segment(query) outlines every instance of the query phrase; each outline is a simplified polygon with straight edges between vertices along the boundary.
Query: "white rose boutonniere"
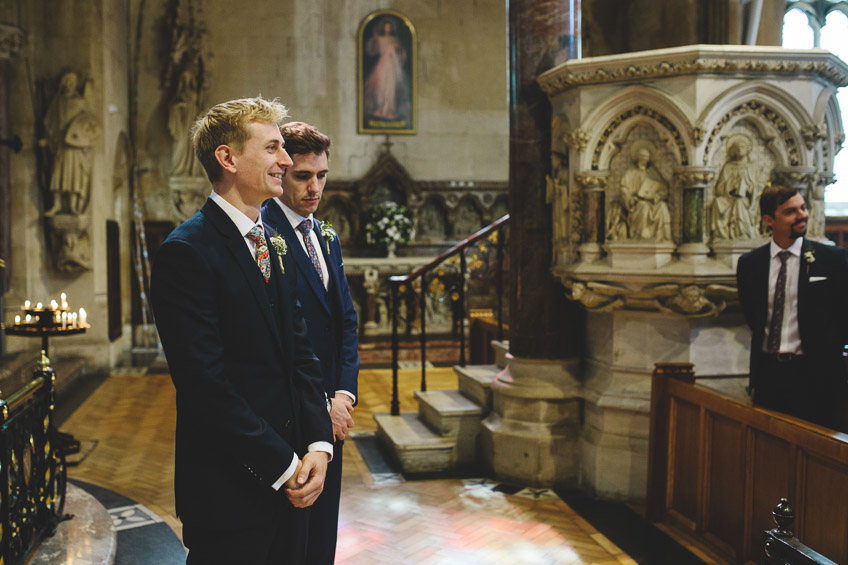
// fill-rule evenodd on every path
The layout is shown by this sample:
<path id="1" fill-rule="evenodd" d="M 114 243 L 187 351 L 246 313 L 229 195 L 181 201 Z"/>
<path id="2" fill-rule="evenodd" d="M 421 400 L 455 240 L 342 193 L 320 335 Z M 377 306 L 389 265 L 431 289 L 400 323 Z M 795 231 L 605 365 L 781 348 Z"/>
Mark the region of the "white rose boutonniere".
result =
<path id="1" fill-rule="evenodd" d="M 270 239 L 271 243 L 277 252 L 280 269 L 282 274 L 285 274 L 284 264 L 282 258 L 288 252 L 288 247 L 285 239 L 276 232 Z"/>
<path id="2" fill-rule="evenodd" d="M 330 253 L 330 243 L 336 238 L 335 232 L 332 226 L 329 221 L 324 220 L 321 224 L 320 230 L 323 238 L 325 239 L 327 250 L 328 256 Z"/>
<path id="3" fill-rule="evenodd" d="M 815 261 L 815 257 L 814 250 L 810 248 L 804 251 L 803 255 L 806 265 L 806 269 L 808 275 L 809 273 L 811 263 L 812 265 Z"/>

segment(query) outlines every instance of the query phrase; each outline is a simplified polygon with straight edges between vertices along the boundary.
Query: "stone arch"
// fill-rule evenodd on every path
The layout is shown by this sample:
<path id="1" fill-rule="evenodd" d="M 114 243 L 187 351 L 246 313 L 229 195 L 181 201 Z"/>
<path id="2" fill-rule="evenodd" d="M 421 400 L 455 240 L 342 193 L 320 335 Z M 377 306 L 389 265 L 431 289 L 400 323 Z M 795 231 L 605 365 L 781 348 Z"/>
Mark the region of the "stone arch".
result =
<path id="1" fill-rule="evenodd" d="M 708 134 L 703 147 L 699 149 L 701 162 L 705 165 L 714 160 L 716 151 L 721 147 L 722 136 L 727 137 L 725 130 L 734 126 L 743 119 L 756 126 L 776 157 L 780 165 L 797 167 L 809 164 L 811 156 L 805 149 L 801 129 L 812 122 L 812 117 L 792 96 L 782 89 L 763 81 L 752 81 L 731 88 L 720 95 L 703 111 L 698 121 L 703 124 Z"/>
<path id="2" fill-rule="evenodd" d="M 473 234 L 484 226 L 484 212 L 478 199 L 471 195 L 465 195 L 459 201 L 450 214 L 450 221 L 453 238 L 457 240 L 463 239 Z"/>
<path id="3" fill-rule="evenodd" d="M 603 170 L 607 168 L 611 160 L 622 148 L 615 143 L 621 139 L 621 132 L 629 132 L 636 122 L 650 121 L 663 138 L 662 142 L 674 156 L 675 161 L 683 166 L 688 165 L 693 151 L 692 128 L 685 113 L 670 96 L 659 90 L 643 86 L 629 86 L 617 92 L 594 110 L 581 125 L 582 129 L 592 132 L 586 150 L 581 154 L 579 170 Z"/>
<path id="4" fill-rule="evenodd" d="M 833 175 L 833 159 L 842 146 L 845 140 L 845 136 L 844 125 L 841 118 L 841 111 L 836 96 L 836 89 L 829 88 L 821 94 L 820 100 L 826 99 L 826 103 L 821 114 L 821 118 L 817 117 L 820 115 L 818 111 L 819 104 L 817 104 L 817 109 L 815 123 L 824 122 L 826 130 L 822 146 L 822 154 L 821 172 L 828 175 Z"/>

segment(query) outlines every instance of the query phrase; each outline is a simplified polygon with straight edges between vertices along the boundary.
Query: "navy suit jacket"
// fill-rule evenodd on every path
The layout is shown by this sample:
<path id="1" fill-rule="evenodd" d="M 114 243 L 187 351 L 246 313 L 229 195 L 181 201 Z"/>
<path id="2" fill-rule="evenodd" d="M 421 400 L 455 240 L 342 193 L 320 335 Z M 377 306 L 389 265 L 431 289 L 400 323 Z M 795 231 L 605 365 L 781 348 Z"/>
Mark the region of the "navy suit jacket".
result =
<path id="1" fill-rule="evenodd" d="M 844 248 L 816 243 L 805 238 L 802 247 L 798 286 L 798 321 L 802 347 L 808 362 L 809 375 L 805 386 L 810 386 L 816 395 L 842 394 L 846 386 L 846 370 L 842 352 L 848 340 L 848 255 Z M 741 256 L 737 266 L 737 285 L 740 302 L 748 325 L 752 332 L 750 367 L 750 384 L 755 389 L 759 378 L 758 362 L 765 334 L 768 314 L 770 243 Z"/>
<path id="2" fill-rule="evenodd" d="M 284 212 L 276 202 L 268 201 L 262 209 L 262 221 L 269 226 L 272 234 L 276 232 L 285 239 L 297 270 L 297 296 L 302 306 L 309 337 L 316 355 L 320 359 L 325 391 L 330 398 L 339 390 L 344 390 L 358 396 L 358 377 L 360 361 L 358 353 L 357 314 L 353 304 L 345 274 L 341 246 L 337 234 L 329 244 L 321 232 L 321 222 L 314 219 L 313 228 L 316 235 L 329 272 L 328 290 L 325 290 L 311 261 L 301 244 L 302 236 L 294 231 Z"/>
<path id="3" fill-rule="evenodd" d="M 332 442 L 332 429 L 325 405 L 318 361 L 311 349 L 294 293 L 296 270 L 290 257 L 282 257 L 287 274 L 280 273 L 279 258 L 269 244 L 272 275 L 267 285 L 241 234 L 226 213 L 210 199 L 201 210 L 171 233 L 156 254 L 151 279 L 151 301 L 161 341 L 176 390 L 177 411 L 175 481 L 176 511 L 184 523 L 208 529 L 242 528 L 268 521 L 271 517 L 294 510 L 283 494 L 274 492 L 271 486 L 290 465 L 296 450 L 301 457 L 307 445 L 319 441 Z"/>

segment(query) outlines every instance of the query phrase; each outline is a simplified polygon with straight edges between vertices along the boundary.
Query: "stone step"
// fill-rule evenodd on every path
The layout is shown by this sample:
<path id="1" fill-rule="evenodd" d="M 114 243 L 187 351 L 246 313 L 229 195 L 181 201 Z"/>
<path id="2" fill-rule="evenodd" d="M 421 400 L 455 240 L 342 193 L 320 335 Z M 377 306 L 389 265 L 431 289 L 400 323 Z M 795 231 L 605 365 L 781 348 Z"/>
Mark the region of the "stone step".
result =
<path id="1" fill-rule="evenodd" d="M 463 467 L 472 464 L 477 460 L 478 450 L 478 440 L 481 430 L 481 421 L 489 411 L 464 395 L 458 390 L 440 390 L 423 392 L 416 390 L 415 395 L 419 405 L 419 419 L 423 420 L 428 427 L 445 437 L 454 437 L 456 442 L 452 457 L 452 465 Z"/>
<path id="2" fill-rule="evenodd" d="M 464 367 L 454 366 L 454 370 L 457 374 L 458 379 L 459 391 L 464 395 L 488 411 L 492 406 L 492 400 L 491 385 L 496 377 L 503 369 L 497 365 L 471 365 Z"/>
<path id="3" fill-rule="evenodd" d="M 398 416 L 387 414 L 375 414 L 374 418 L 377 424 L 378 437 L 394 456 L 404 473 L 414 474 L 443 472 L 451 469 L 453 452 L 456 442 L 455 438 L 443 437 L 430 429 L 420 420 L 416 412 L 405 412 Z"/>
<path id="4" fill-rule="evenodd" d="M 507 340 L 500 341 L 496 340 L 492 340 L 490 344 L 495 354 L 495 364 L 501 368 L 505 368 L 507 363 L 506 360 L 506 355 L 509 350 L 509 341 Z"/>

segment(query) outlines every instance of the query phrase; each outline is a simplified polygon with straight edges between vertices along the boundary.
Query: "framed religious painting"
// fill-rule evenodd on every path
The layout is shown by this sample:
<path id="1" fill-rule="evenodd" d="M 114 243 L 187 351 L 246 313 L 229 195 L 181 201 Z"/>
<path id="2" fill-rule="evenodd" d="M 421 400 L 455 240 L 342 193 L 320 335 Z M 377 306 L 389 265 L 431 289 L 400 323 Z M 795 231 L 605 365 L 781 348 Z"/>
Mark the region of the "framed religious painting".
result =
<path id="1" fill-rule="evenodd" d="M 413 25 L 403 14 L 393 10 L 380 10 L 371 13 L 361 23 L 358 34 L 358 132 L 369 134 L 416 134 L 416 37 Z"/>

